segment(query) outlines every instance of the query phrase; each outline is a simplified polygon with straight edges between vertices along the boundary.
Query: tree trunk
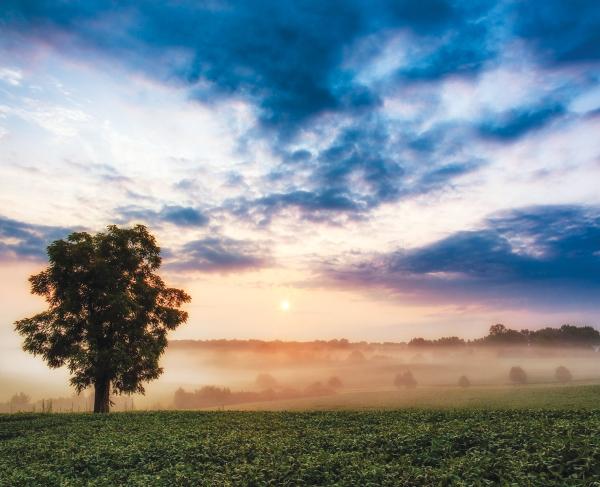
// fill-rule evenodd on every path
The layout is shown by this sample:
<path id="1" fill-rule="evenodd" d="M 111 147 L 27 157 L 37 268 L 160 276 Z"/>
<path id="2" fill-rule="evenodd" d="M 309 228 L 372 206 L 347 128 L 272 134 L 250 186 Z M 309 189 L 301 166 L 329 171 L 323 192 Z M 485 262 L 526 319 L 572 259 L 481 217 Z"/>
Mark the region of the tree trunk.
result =
<path id="1" fill-rule="evenodd" d="M 94 413 L 108 413 L 110 408 L 110 379 L 100 378 L 102 379 L 97 379 L 94 385 L 95 386 L 94 409 Z"/>

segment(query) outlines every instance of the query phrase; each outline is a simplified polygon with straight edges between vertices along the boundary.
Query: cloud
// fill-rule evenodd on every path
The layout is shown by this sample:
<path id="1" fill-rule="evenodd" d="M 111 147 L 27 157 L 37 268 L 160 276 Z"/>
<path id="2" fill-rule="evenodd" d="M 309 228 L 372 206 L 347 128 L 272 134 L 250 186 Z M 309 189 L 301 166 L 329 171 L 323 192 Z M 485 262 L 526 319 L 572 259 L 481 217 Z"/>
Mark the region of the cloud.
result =
<path id="1" fill-rule="evenodd" d="M 262 123 L 284 132 L 295 129 L 315 115 L 330 111 L 355 111 L 379 104 L 379 94 L 358 81 L 353 73 L 344 68 L 345 58 L 359 39 L 383 31 L 407 30 L 415 46 L 426 44 L 434 47 L 425 53 L 419 53 L 414 65 L 406 68 L 404 72 L 413 77 L 440 77 L 452 73 L 476 70 L 488 55 L 486 26 L 483 16 L 485 8 L 448 0 L 426 0 L 416 3 L 411 0 L 369 2 L 354 0 L 283 2 L 272 0 L 233 4 L 226 1 L 153 3 L 142 6 L 132 1 L 121 2 L 118 9 L 103 2 L 57 2 L 42 0 L 35 2 L 8 1 L 3 6 L 2 19 L 7 30 L 17 36 L 32 36 L 80 56 L 79 48 L 91 49 L 114 58 L 155 78 L 176 80 L 190 87 L 193 97 L 206 101 L 217 96 L 243 96 L 258 105 Z"/>
<path id="2" fill-rule="evenodd" d="M 46 260 L 46 247 L 53 241 L 64 237 L 69 234 L 72 230 L 67 228 L 32 224 L 6 218 L 0 216 L 0 260 L 22 259 L 29 260 Z"/>
<path id="3" fill-rule="evenodd" d="M 508 141 L 517 139 L 525 135 L 530 132 L 538 130 L 565 114 L 565 109 L 561 104 L 552 102 L 531 107 L 522 107 L 499 114 L 495 114 L 488 120 L 481 124 L 479 128 L 480 133 L 483 137 Z"/>
<path id="4" fill-rule="evenodd" d="M 169 223 L 181 227 L 205 227 L 209 222 L 209 217 L 199 210 L 192 207 L 187 207 L 175 205 L 166 205 L 161 210 L 157 211 L 133 206 L 117 209 L 117 212 L 120 216 L 122 221 L 140 220 L 153 224 Z"/>
<path id="5" fill-rule="evenodd" d="M 454 233 L 443 239 L 422 247 L 364 256 L 355 261 L 341 258 L 326 265 L 323 276 L 329 281 L 339 285 L 362 289 L 375 288 L 385 289 L 402 299 L 409 301 L 481 304 L 485 303 L 506 306 L 580 306 L 597 307 L 597 296 L 600 289 L 600 208 L 575 206 L 539 206 L 501 213 L 489 217 L 479 229 Z"/>
<path id="6" fill-rule="evenodd" d="M 5 67 L 0 67 L 0 80 L 7 83 L 12 86 L 19 86 L 23 79 L 23 75 L 21 71 L 17 69 L 13 69 Z"/>
<path id="7" fill-rule="evenodd" d="M 530 43 L 539 57 L 547 63 L 552 64 L 569 64 L 595 62 L 600 60 L 600 11 L 597 0 L 546 0 L 542 9 L 530 2 L 514 2 L 511 12 L 515 20 L 514 30 L 516 34 Z"/>
<path id="8" fill-rule="evenodd" d="M 573 76 L 564 64 L 586 66 L 598 60 L 599 15 L 595 0 L 549 0 L 543 9 L 515 0 L 478 1 L 446 0 L 331 0 L 230 2 L 226 0 L 139 3 L 126 0 L 117 5 L 93 0 L 64 2 L 7 0 L 0 14 L 4 39 L 12 46 L 54 45 L 62 54 L 102 66 L 107 59 L 127 70 L 185 89 L 190 99 L 208 106 L 225 98 L 243 101 L 258 122 L 236 140 L 250 166 L 262 157 L 280 159 L 267 168 L 265 177 L 252 179 L 252 188 L 234 199 L 216 203 L 237 216 L 265 225 L 276 215 L 288 211 L 297 213 L 303 221 L 335 221 L 363 218 L 382 205 L 434 191 L 454 188 L 462 176 L 487 164 L 486 155 L 477 152 L 480 137 L 507 145 L 566 116 L 567 99 L 597 83 L 591 71 Z M 502 105 L 505 111 L 488 115 L 481 99 L 473 101 L 469 121 L 442 114 L 444 82 L 468 82 L 474 91 L 482 74 L 498 70 L 524 72 L 523 78 L 542 80 L 539 94 L 527 93 L 527 106 Z M 121 209 L 123 217 L 190 227 L 205 227 L 209 218 L 195 207 L 165 207 L 161 210 Z M 57 112 L 49 107 L 36 114 L 35 122 L 47 128 L 62 117 L 63 133 L 72 133 L 81 123 L 76 112 Z M 390 113 L 388 101 L 416 105 L 413 115 Z M 516 86 L 497 86 L 483 98 L 503 98 L 503 91 L 520 91 Z M 251 151 L 264 142 L 268 150 Z M 466 102 L 455 99 L 459 112 Z"/>
<path id="9" fill-rule="evenodd" d="M 245 197 L 227 201 L 224 206 L 238 216 L 251 219 L 262 224 L 268 223 L 278 213 L 291 209 L 296 210 L 303 220 L 337 222 L 342 218 L 360 219 L 379 206 L 446 187 L 458 178 L 479 168 L 484 162 L 463 152 L 462 147 L 469 140 L 464 137 L 465 126 L 441 124 L 430 127 L 427 131 L 420 131 L 416 124 L 383 122 L 377 117 L 363 117 L 339 130 L 337 136 L 319 150 L 300 146 L 289 152 L 284 144 L 280 149 L 282 163 L 269 173 L 266 184 L 275 188 L 264 195 L 253 199 Z"/>
<path id="10" fill-rule="evenodd" d="M 269 266 L 271 259 L 268 250 L 254 242 L 233 239 L 221 236 L 215 236 L 187 242 L 180 250 L 168 252 L 170 260 L 166 267 L 178 271 L 194 271 L 211 273 L 215 272 L 222 273 L 241 272 L 255 270 Z"/>

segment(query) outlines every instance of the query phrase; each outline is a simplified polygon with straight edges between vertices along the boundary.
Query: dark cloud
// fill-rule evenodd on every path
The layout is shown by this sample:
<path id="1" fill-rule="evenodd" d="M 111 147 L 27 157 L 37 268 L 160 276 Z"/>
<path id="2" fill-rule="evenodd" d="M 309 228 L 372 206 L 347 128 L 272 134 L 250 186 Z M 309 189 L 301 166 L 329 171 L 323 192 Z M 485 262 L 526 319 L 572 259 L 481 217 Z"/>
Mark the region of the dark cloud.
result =
<path id="1" fill-rule="evenodd" d="M 564 114 L 566 110 L 562 104 L 554 102 L 549 102 L 530 107 L 523 107 L 500 114 L 496 114 L 489 120 L 481 124 L 479 128 L 480 134 L 485 137 L 508 141 L 517 139 L 531 132 L 542 128 Z"/>
<path id="2" fill-rule="evenodd" d="M 249 218 L 258 223 L 268 223 L 274 215 L 289 208 L 298 210 L 304 220 L 339 222 L 340 218 L 361 219 L 371 210 L 383 204 L 445 187 L 458 177 L 477 169 L 484 161 L 468 159 L 461 155 L 465 126 L 442 124 L 431 128 L 425 132 L 416 132 L 417 128 L 410 124 L 383 124 L 375 117 L 363 117 L 341 130 L 328 146 L 312 153 L 307 147 L 286 152 L 285 147 L 279 150 L 283 163 L 269 175 L 267 182 L 285 186 L 264 196 L 252 199 L 242 198 L 226 202 L 225 206 L 236 215 Z"/>
<path id="3" fill-rule="evenodd" d="M 503 57 L 518 39 L 544 64 L 589 63 L 600 58 L 600 11 L 595 0 L 548 0 L 542 8 L 533 2 L 514 0 L 329 0 L 231 2 L 227 0 L 191 1 L 105 2 L 101 1 L 5 0 L 0 11 L 0 24 L 4 39 L 15 38 L 14 46 L 24 46 L 30 38 L 58 46 L 64 54 L 91 60 L 106 57 L 153 78 L 188 88 L 191 99 L 209 103 L 229 96 L 241 97 L 257 109 L 259 124 L 239 140 L 242 149 L 245 138 L 263 138 L 282 159 L 281 166 L 268 175 L 259 198 L 244 197 L 224 204 L 230 211 L 263 224 L 279 212 L 294 209 L 306 220 L 335 221 L 340 218 L 360 218 L 379 205 L 451 186 L 457 178 L 485 163 L 473 160 L 466 149 L 478 135 L 508 144 L 559 119 L 565 112 L 565 104 L 552 101 L 514 109 L 482 121 L 472 121 L 470 127 L 425 123 L 439 101 L 433 96 L 416 122 L 388 120 L 380 108 L 386 95 L 409 96 L 413 87 L 436 86 L 443 78 L 472 76 L 503 63 Z M 126 208 L 122 215 L 157 222 L 169 222 L 181 226 L 204 226 L 209 219 L 195 208 L 168 207 L 159 212 Z M 384 51 L 393 70 L 372 82 L 364 72 Z M 402 40 L 395 54 L 387 42 L 400 32 Z M 559 89 L 575 91 L 572 85 Z"/>
<path id="4" fill-rule="evenodd" d="M 529 42 L 534 48 L 539 57 L 551 64 L 567 64 L 593 62 L 600 60 L 600 11 L 597 0 L 545 0 L 542 8 L 534 2 L 518 1 L 512 2 L 513 7 L 512 12 L 515 22 L 515 33 Z"/>
<path id="5" fill-rule="evenodd" d="M 385 288 L 407 300 L 448 302 L 477 304 L 483 302 L 515 305 L 568 305 L 597 306 L 597 297 L 600 290 L 600 208 L 589 208 L 573 206 L 544 206 L 512 211 L 490 217 L 479 230 L 458 232 L 431 244 L 415 249 L 399 250 L 386 254 L 378 254 L 354 263 L 332 262 L 326 266 L 325 276 L 340 285 L 361 288 Z"/>
<path id="6" fill-rule="evenodd" d="M 114 57 L 154 77 L 174 79 L 193 87 L 193 96 L 206 100 L 231 93 L 248 98 L 259 106 L 261 120 L 265 126 L 274 126 L 283 132 L 293 129 L 314 115 L 327 111 L 354 111 L 379 104 L 379 95 L 360 83 L 343 66 L 344 57 L 361 37 L 386 30 L 405 29 L 433 47 L 406 72 L 415 76 L 436 77 L 474 69 L 489 55 L 485 39 L 487 32 L 482 23 L 482 7 L 472 2 L 467 9 L 461 2 L 446 0 L 359 1 L 351 0 L 284 2 L 269 0 L 235 3 L 217 0 L 208 2 L 120 2 L 117 9 L 114 4 L 97 1 L 56 2 L 51 0 L 23 1 L 6 0 L 0 15 L 4 27 L 20 34 L 37 36 L 47 42 L 63 43 L 62 47 L 75 51 L 74 45 L 93 49 Z M 200 87 L 198 81 L 209 81 L 208 89 Z M 434 39 L 443 39 L 441 46 L 436 46 Z"/>
<path id="7" fill-rule="evenodd" d="M 166 205 L 160 211 L 156 211 L 138 207 L 131 207 L 119 208 L 116 210 L 122 221 L 130 221 L 134 220 L 143 221 L 152 224 L 170 223 L 177 226 L 184 227 L 205 227 L 209 222 L 209 217 L 197 209 L 190 207 L 186 207 L 174 205 Z"/>
<path id="8" fill-rule="evenodd" d="M 0 216 L 0 260 L 5 259 L 20 259 L 43 260 L 46 258 L 46 248 L 49 243 L 53 241 L 64 237 L 73 231 L 67 228 L 32 224 L 18 221 L 6 218 Z"/>
<path id="9" fill-rule="evenodd" d="M 181 271 L 217 272 L 224 273 L 250 271 L 266 267 L 270 264 L 271 259 L 267 250 L 259 244 L 249 241 L 239 240 L 218 236 L 216 237 L 209 237 L 189 242 L 176 252 L 169 252 L 170 261 L 167 265 L 168 268 Z"/>

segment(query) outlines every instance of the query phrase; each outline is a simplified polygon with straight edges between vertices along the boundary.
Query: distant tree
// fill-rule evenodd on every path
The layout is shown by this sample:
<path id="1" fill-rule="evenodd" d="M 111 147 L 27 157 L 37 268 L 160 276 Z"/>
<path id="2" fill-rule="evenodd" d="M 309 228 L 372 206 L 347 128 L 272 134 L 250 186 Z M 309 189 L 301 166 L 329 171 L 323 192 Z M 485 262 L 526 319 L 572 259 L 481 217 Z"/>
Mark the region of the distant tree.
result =
<path id="1" fill-rule="evenodd" d="M 585 347 L 587 348 L 600 345 L 600 332 L 589 326 L 584 326 L 580 327 L 566 324 L 558 328 L 544 328 L 531 333 L 531 340 L 532 344 L 542 346 L 562 346 Z"/>
<path id="2" fill-rule="evenodd" d="M 271 375 L 267 373 L 261 373 L 256 376 L 255 382 L 257 386 L 263 389 L 271 389 L 277 387 L 278 383 L 276 379 Z"/>
<path id="3" fill-rule="evenodd" d="M 403 387 L 406 388 L 412 388 L 416 387 L 417 383 L 410 369 L 405 371 L 397 374 L 394 380 L 394 385 L 399 388 Z"/>
<path id="4" fill-rule="evenodd" d="M 471 383 L 467 376 L 463 375 L 459 378 L 458 383 L 458 385 L 463 388 L 465 388 L 470 387 Z"/>
<path id="5" fill-rule="evenodd" d="M 332 388 L 333 389 L 338 389 L 342 387 L 343 385 L 342 381 L 337 376 L 333 376 L 331 377 L 330 377 L 327 383 L 328 387 Z"/>
<path id="6" fill-rule="evenodd" d="M 484 344 L 497 345 L 527 345 L 529 340 L 529 333 L 526 329 L 521 332 L 507 328 L 502 324 L 491 325 L 488 335 L 481 340 Z"/>
<path id="7" fill-rule="evenodd" d="M 364 362 L 366 359 L 363 353 L 359 350 L 353 350 L 348 356 L 346 360 L 350 362 L 357 363 Z"/>
<path id="8" fill-rule="evenodd" d="M 419 337 L 410 340 L 407 345 L 410 347 L 454 347 L 466 345 L 464 339 L 454 336 L 449 337 L 442 337 L 434 340 L 430 340 Z"/>
<path id="9" fill-rule="evenodd" d="M 22 392 L 19 393 L 14 395 L 13 395 L 10 400 L 10 404 L 13 406 L 22 407 L 30 404 L 30 396 Z"/>
<path id="10" fill-rule="evenodd" d="M 508 329 L 502 324 L 495 324 L 490 327 L 489 332 L 489 336 L 495 337 L 496 336 L 500 336 L 504 335 L 507 331 Z"/>
<path id="11" fill-rule="evenodd" d="M 563 383 L 567 383 L 571 381 L 572 380 L 572 376 L 571 372 L 567 368 L 563 366 L 560 366 L 556 368 L 555 373 L 555 379 L 559 382 Z"/>
<path id="12" fill-rule="evenodd" d="M 522 368 L 518 366 L 515 366 L 510 369 L 509 376 L 510 381 L 516 384 L 525 384 L 527 381 L 527 376 L 525 372 Z"/>
<path id="13" fill-rule="evenodd" d="M 109 412 L 111 387 L 115 393 L 144 393 L 143 382 L 157 378 L 163 372 L 158 362 L 167 344 L 167 332 L 174 329 L 187 320 L 187 313 L 178 308 L 191 299 L 184 291 L 168 287 L 155 272 L 161 264 L 160 250 L 153 237 L 142 224 L 126 230 L 113 225 L 108 227 L 106 232 L 93 235 L 83 232 L 72 233 L 64 240 L 57 240 L 48 246 L 49 267 L 30 278 L 32 293 L 45 297 L 49 307 L 46 311 L 16 322 L 16 330 L 25 337 L 23 349 L 36 355 L 41 355 L 51 368 L 67 366 L 72 375 L 70 382 L 78 393 L 92 385 L 95 391 L 94 413 Z"/>
<path id="14" fill-rule="evenodd" d="M 501 324 L 497 324 L 490 327 L 489 334 L 485 337 L 475 341 L 479 343 L 494 345 L 524 345 L 565 347 L 563 346 L 591 348 L 600 345 L 600 332 L 590 326 L 583 326 L 563 325 L 559 328 L 554 328 L 548 327 L 531 331 L 526 329 L 519 331 L 510 329 Z"/>

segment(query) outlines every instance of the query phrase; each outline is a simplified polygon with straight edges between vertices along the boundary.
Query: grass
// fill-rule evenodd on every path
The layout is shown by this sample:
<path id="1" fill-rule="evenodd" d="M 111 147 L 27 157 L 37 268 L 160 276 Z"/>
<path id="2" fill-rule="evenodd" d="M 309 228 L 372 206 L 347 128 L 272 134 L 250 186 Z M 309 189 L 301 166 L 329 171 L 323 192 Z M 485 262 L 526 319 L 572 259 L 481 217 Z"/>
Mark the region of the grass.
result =
<path id="1" fill-rule="evenodd" d="M 421 390 L 422 400 L 431 402 L 428 407 L 373 410 L 245 412 L 240 411 L 115 413 L 105 416 L 86 414 L 26 414 L 0 415 L 0 486 L 90 486 L 295 485 L 428 485 L 561 485 L 600 485 L 600 411 L 596 407 L 600 390 L 599 386 L 573 386 L 560 388 L 539 387 L 506 389 L 513 398 L 501 395 L 501 387 L 492 391 L 468 390 L 462 400 L 455 399 L 457 407 L 438 408 L 430 392 Z"/>
<path id="2" fill-rule="evenodd" d="M 457 387 L 420 387 L 413 389 L 370 391 L 351 391 L 329 396 L 311 397 L 287 400 L 257 402 L 226 406 L 224 409 L 257 411 L 266 410 L 275 411 L 286 410 L 346 410 L 393 409 L 410 407 L 439 409 L 456 408 L 508 409 L 523 408 L 570 409 L 594 409 L 600 405 L 600 384 L 572 385 L 554 385 L 540 384 L 523 386 L 502 386 L 474 387 L 462 389 Z"/>

